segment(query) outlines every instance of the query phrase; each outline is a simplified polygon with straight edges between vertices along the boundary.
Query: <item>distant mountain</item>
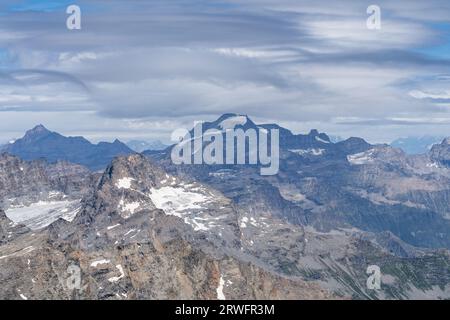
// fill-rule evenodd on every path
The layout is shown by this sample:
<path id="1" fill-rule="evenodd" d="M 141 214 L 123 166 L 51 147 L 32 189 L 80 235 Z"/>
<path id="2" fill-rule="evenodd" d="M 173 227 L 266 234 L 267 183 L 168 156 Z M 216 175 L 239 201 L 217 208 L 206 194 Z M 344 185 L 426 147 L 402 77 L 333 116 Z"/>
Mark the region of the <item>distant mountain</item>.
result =
<path id="1" fill-rule="evenodd" d="M 228 129 L 236 128 L 245 130 L 252 129 L 258 130 L 265 129 L 265 130 L 278 129 L 280 138 L 280 146 L 287 148 L 324 148 L 328 149 L 332 144 L 329 137 L 324 133 L 320 133 L 315 129 L 311 130 L 308 134 L 304 135 L 301 134 L 295 135 L 291 131 L 276 124 L 256 124 L 246 115 L 242 115 L 230 113 L 228 114 L 224 114 L 215 121 L 211 122 L 205 122 L 203 125 L 203 131 L 214 129 L 220 130 L 224 132 Z"/>
<path id="2" fill-rule="evenodd" d="M 5 146 L 2 151 L 15 155 L 25 160 L 33 160 L 43 158 L 50 162 L 54 162 L 63 160 L 73 163 L 82 165 L 94 171 L 104 169 L 111 161 L 115 157 L 121 155 L 128 155 L 134 153 L 130 148 L 118 140 L 116 140 L 112 143 L 102 142 L 94 144 L 82 137 L 66 137 L 55 132 L 50 131 L 42 125 L 39 125 L 34 128 L 26 132 L 25 136 Z"/>
<path id="3" fill-rule="evenodd" d="M 445 137 L 433 136 L 424 136 L 422 137 L 411 137 L 401 138 L 397 139 L 391 143 L 391 146 L 398 148 L 400 148 L 408 154 L 424 154 L 430 151 L 433 145 L 441 142 Z"/>
<path id="4" fill-rule="evenodd" d="M 148 141 L 133 140 L 126 143 L 128 147 L 136 152 L 141 152 L 149 150 L 153 151 L 157 151 L 166 149 L 169 146 L 162 143 L 162 142 L 158 140 L 147 142 Z"/>
<path id="5" fill-rule="evenodd" d="M 338 228 L 354 227 L 367 232 L 390 232 L 409 245 L 432 248 L 450 248 L 450 220 L 448 220 L 450 209 L 448 184 L 450 180 L 446 168 L 450 163 L 450 145 L 447 140 L 433 149 L 432 154 L 420 156 L 409 156 L 399 149 L 386 145 L 371 145 L 363 139 L 355 137 L 333 144 L 327 135 L 314 129 L 307 134 L 294 134 L 290 131 L 275 124 L 256 124 L 245 115 L 225 114 L 216 121 L 205 123 L 204 128 L 227 128 L 233 126 L 245 130 L 249 128 L 280 129 L 280 169 L 276 177 L 264 177 L 259 175 L 256 167 L 232 165 L 211 165 L 184 166 L 174 165 L 170 158 L 170 149 L 154 154 L 145 154 L 158 162 L 170 173 L 182 173 L 218 189 L 243 207 L 246 212 L 270 212 L 295 224 L 302 225 L 306 224 L 325 232 Z M 439 175 L 439 179 L 430 181 L 430 174 Z"/>

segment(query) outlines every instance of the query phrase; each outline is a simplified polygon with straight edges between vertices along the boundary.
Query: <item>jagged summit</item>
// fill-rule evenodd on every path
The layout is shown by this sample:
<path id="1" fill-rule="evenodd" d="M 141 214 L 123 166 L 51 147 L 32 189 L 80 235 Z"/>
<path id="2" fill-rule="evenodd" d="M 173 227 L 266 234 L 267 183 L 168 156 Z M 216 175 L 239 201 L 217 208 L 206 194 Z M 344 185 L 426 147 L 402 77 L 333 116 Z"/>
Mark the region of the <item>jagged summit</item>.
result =
<path id="1" fill-rule="evenodd" d="M 246 115 L 231 113 L 226 113 L 221 116 L 216 120 L 212 122 L 205 123 L 204 128 L 207 129 L 213 129 L 224 130 L 236 128 L 242 128 L 246 129 L 251 128 L 256 128 L 255 123 Z"/>
<path id="2" fill-rule="evenodd" d="M 27 141 L 36 139 L 44 137 L 53 133 L 44 126 L 45 125 L 40 124 L 27 131 L 22 139 L 27 140 Z M 17 140 L 13 142 L 13 145 L 16 141 L 17 143 Z"/>
<path id="3" fill-rule="evenodd" d="M 304 135 L 294 135 L 290 130 L 280 126 L 275 123 L 270 123 L 256 124 L 249 116 L 245 114 L 229 113 L 225 113 L 216 120 L 211 122 L 206 122 L 204 125 L 204 130 L 213 129 L 211 128 L 222 130 L 234 128 L 241 128 L 245 129 L 254 128 L 254 129 L 263 128 L 268 130 L 272 129 L 276 129 L 280 131 L 280 137 L 282 140 L 291 137 L 304 137 L 308 136 L 312 137 L 320 142 L 331 143 L 331 141 L 327 134 L 321 133 L 316 129 L 312 129 L 308 134 Z"/>
<path id="4" fill-rule="evenodd" d="M 147 180 L 152 180 L 150 184 L 155 185 L 157 180 L 164 180 L 165 174 L 161 168 L 157 166 L 149 159 L 143 155 L 137 153 L 126 156 L 119 156 L 113 159 L 111 163 L 106 169 L 102 179 L 102 183 L 109 181 L 115 182 L 121 179 L 130 179 L 138 181 Z"/>
<path id="5" fill-rule="evenodd" d="M 50 132 L 44 125 L 40 124 L 36 126 L 32 129 L 27 132 L 27 133 L 34 134 L 46 133 Z"/>
<path id="6" fill-rule="evenodd" d="M 115 157 L 119 155 L 125 155 L 135 153 L 129 148 L 117 139 L 113 143 L 101 142 L 96 145 L 81 137 L 66 137 L 56 132 L 52 132 L 42 125 L 38 125 L 32 129 L 27 131 L 23 138 L 17 140 L 5 146 L 2 151 L 18 156 L 25 160 L 45 159 L 50 162 L 66 161 L 85 166 L 93 170 L 103 170 L 111 161 Z"/>
<path id="7" fill-rule="evenodd" d="M 248 119 L 249 119 L 248 115 L 233 113 L 224 113 L 226 114 L 222 114 L 216 121 L 220 122 L 231 118 L 240 117 L 244 117 Z"/>

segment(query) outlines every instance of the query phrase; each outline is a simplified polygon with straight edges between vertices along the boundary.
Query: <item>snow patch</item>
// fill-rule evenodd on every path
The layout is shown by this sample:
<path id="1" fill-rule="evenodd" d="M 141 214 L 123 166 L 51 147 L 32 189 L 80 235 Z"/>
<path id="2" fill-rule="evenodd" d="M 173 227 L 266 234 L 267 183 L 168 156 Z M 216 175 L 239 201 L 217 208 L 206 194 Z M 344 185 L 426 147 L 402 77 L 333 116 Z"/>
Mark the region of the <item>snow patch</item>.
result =
<path id="1" fill-rule="evenodd" d="M 44 228 L 61 218 L 71 223 L 81 209 L 80 200 L 70 201 L 65 200 L 63 201 L 40 201 L 27 206 L 12 206 L 5 211 L 7 217 L 15 223 L 19 224 L 23 224 L 33 230 L 36 230 Z"/>
<path id="2" fill-rule="evenodd" d="M 245 228 L 247 227 L 248 219 L 247 217 L 243 217 L 241 220 L 240 226 L 241 228 Z"/>
<path id="3" fill-rule="evenodd" d="M 320 138 L 321 137 L 317 136 L 315 137 L 316 141 L 318 141 L 324 143 L 329 144 L 330 142 Z"/>
<path id="4" fill-rule="evenodd" d="M 125 203 L 126 202 L 122 199 L 120 200 L 118 209 L 123 213 L 122 216 L 124 219 L 128 218 L 136 212 L 139 208 L 141 204 L 139 202 L 135 202 Z"/>
<path id="5" fill-rule="evenodd" d="M 129 231 L 124 234 L 124 236 L 126 236 L 135 231 L 135 229 L 130 229 Z"/>
<path id="6" fill-rule="evenodd" d="M 216 290 L 217 294 L 217 299 L 220 300 L 225 300 L 225 296 L 223 292 L 223 290 L 225 282 L 222 275 L 221 276 L 219 281 L 219 285 Z"/>
<path id="7" fill-rule="evenodd" d="M 101 260 L 93 261 L 90 266 L 95 268 L 100 265 L 109 264 L 110 262 L 110 260 L 103 259 Z"/>
<path id="8" fill-rule="evenodd" d="M 211 198 L 201 193 L 197 193 L 188 191 L 183 188 L 177 187 L 166 186 L 159 189 L 152 188 L 151 191 L 150 198 L 157 208 L 162 210 L 168 215 L 173 215 L 181 218 L 192 210 L 199 209 L 203 208 L 202 204 L 210 202 Z"/>
<path id="9" fill-rule="evenodd" d="M 351 155 L 348 155 L 347 158 L 348 162 L 355 165 L 361 165 L 365 164 L 372 163 L 375 161 L 373 157 L 374 152 L 375 150 L 374 149 L 370 149 L 370 150 L 363 152 Z"/>
<path id="10" fill-rule="evenodd" d="M 120 179 L 119 179 L 116 184 L 116 187 L 119 189 L 131 189 L 131 184 L 135 179 L 129 177 L 125 177 Z"/>
<path id="11" fill-rule="evenodd" d="M 325 150 L 325 149 L 314 148 L 310 148 L 308 149 L 289 149 L 289 151 L 295 153 L 299 155 L 305 155 L 307 154 L 315 156 L 320 156 L 324 154 Z"/>
<path id="12" fill-rule="evenodd" d="M 440 168 L 439 164 L 435 162 L 431 162 L 433 163 L 428 163 L 427 162 L 426 167 L 431 168 Z"/>
<path id="13" fill-rule="evenodd" d="M 113 283 L 119 281 L 121 279 L 125 276 L 124 271 L 121 265 L 116 265 L 116 267 L 119 271 L 120 272 L 120 276 L 116 277 L 112 277 L 108 279 L 108 281 Z"/>

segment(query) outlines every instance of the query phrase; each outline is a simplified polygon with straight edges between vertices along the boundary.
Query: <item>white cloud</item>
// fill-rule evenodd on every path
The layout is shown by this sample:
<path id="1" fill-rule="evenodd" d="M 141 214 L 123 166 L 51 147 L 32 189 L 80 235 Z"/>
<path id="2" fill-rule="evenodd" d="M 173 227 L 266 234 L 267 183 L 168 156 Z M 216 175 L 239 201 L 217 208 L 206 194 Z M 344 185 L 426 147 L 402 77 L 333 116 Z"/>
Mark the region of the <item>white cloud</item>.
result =
<path id="1" fill-rule="evenodd" d="M 414 90 L 409 92 L 409 94 L 413 97 L 417 99 L 444 99 L 450 99 L 450 90 L 438 93 L 434 93 L 426 92 L 418 90 Z"/>
<path id="2" fill-rule="evenodd" d="M 83 10 L 83 29 L 79 32 L 67 31 L 61 12 L 27 11 L 5 15 L 0 21 L 0 47 L 7 52 L 10 66 L 0 75 L 0 109 L 2 119 L 19 127 L 46 117 L 51 123 L 68 122 L 62 129 L 74 132 L 83 129 L 93 138 L 127 135 L 163 135 L 173 126 L 184 124 L 193 119 L 210 119 L 224 112 L 245 113 L 260 119 L 285 123 L 293 128 L 307 131 L 313 126 L 339 134 L 363 135 L 360 125 L 366 125 L 364 133 L 378 140 L 382 135 L 415 132 L 417 123 L 433 124 L 446 117 L 447 108 L 430 100 L 449 99 L 448 82 L 441 75 L 450 74 L 450 63 L 431 59 L 417 53 L 419 49 L 441 44 L 449 30 L 436 27 L 435 22 L 448 21 L 449 5 L 446 1 L 408 1 L 408 8 L 398 2 L 379 0 L 382 11 L 382 30 L 376 31 L 366 29 L 366 4 L 359 1 L 340 2 L 292 0 L 230 1 L 226 4 L 207 1 L 134 1 L 78 1 L 82 9 L 95 4 L 97 10 Z M 172 125 L 160 128 L 154 125 L 164 120 Z M 69 123 L 68 119 L 83 119 L 83 125 L 79 122 Z M 370 126 L 378 128 L 383 124 L 387 130 L 371 130 Z M 21 110 L 22 120 L 12 114 Z M 10 127 L 3 131 L 17 131 Z M 443 131 L 448 130 L 441 121 Z"/>

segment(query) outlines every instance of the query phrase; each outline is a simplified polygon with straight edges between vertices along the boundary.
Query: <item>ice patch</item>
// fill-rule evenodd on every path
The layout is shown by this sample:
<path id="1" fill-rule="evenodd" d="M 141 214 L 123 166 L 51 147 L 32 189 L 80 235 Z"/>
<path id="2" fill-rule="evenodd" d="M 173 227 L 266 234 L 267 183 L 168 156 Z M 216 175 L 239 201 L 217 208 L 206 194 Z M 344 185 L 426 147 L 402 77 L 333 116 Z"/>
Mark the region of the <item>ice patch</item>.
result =
<path id="1" fill-rule="evenodd" d="M 33 230 L 36 230 L 44 228 L 61 218 L 71 223 L 81 209 L 80 200 L 70 201 L 65 200 L 63 201 L 40 201 L 27 206 L 13 206 L 5 211 L 7 217 L 15 223 L 19 224 L 23 224 Z"/>

